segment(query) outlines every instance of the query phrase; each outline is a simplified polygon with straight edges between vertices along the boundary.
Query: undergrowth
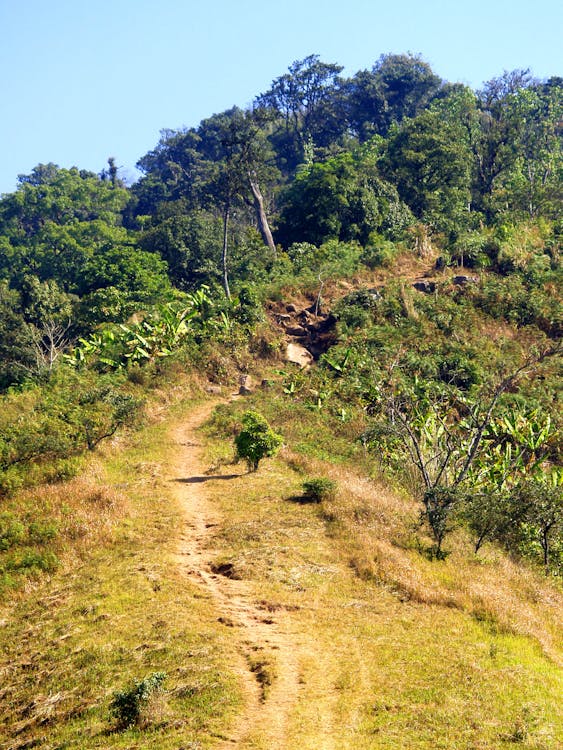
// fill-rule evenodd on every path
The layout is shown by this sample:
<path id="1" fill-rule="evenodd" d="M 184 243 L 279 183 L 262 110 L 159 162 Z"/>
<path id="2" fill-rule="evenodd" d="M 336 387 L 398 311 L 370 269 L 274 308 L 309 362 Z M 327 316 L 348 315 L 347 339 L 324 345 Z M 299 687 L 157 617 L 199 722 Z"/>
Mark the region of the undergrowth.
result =
<path id="1" fill-rule="evenodd" d="M 57 564 L 51 570 L 26 575 L 15 592 L 5 599 L 0 611 L 3 635 L 0 651 L 0 673 L 6 677 L 0 690 L 0 744 L 10 749 L 48 743 L 61 747 L 154 747 L 175 750 L 182 744 L 208 746 L 210 736 L 221 729 L 240 704 L 240 693 L 229 665 L 233 648 L 216 618 L 214 607 L 180 573 L 174 556 L 181 516 L 166 480 L 170 446 L 166 418 L 185 407 L 185 396 L 198 390 L 185 381 L 154 397 L 150 405 L 150 426 L 101 452 L 81 477 L 65 483 L 28 491 L 20 508 L 11 507 L 8 533 L 2 537 L 13 545 L 2 556 L 22 545 L 56 554 Z M 146 701 L 134 701 L 139 716 L 117 708 L 114 696 L 148 676 L 166 672 L 166 693 Z"/>

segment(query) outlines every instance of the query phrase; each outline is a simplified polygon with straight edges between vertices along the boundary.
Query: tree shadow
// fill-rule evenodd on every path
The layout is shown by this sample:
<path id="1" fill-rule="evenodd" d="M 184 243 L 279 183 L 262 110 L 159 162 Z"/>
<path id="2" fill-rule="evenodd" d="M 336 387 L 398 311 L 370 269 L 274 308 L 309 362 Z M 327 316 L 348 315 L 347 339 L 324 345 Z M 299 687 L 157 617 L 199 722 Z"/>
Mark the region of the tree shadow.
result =
<path id="1" fill-rule="evenodd" d="M 304 505 L 313 504 L 318 505 L 319 501 L 316 499 L 306 495 L 296 495 L 285 498 L 287 502 L 291 502 L 297 504 Z"/>
<path id="2" fill-rule="evenodd" d="M 231 480 L 242 476 L 244 475 L 238 474 L 231 474 L 227 475 L 209 475 L 197 476 L 182 478 L 176 478 L 171 481 L 182 483 L 186 483 L 190 484 L 203 483 L 208 481 L 219 480 Z"/>

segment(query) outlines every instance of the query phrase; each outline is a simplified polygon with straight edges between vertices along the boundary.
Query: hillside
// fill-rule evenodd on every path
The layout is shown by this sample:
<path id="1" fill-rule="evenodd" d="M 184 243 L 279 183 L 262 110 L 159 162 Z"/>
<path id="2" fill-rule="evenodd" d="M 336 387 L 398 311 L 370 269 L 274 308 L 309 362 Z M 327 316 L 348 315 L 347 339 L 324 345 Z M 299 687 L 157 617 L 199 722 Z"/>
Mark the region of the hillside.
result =
<path id="1" fill-rule="evenodd" d="M 542 750 L 563 746 L 560 704 L 562 689 L 563 472 L 561 458 L 561 207 L 563 86 L 560 78 L 538 81 L 527 71 L 506 72 L 479 90 L 441 80 L 419 56 L 386 54 L 351 78 L 314 55 L 296 62 L 245 110 L 233 107 L 187 130 L 163 131 L 161 141 L 139 161 L 142 178 L 125 186 L 113 158 L 100 174 L 40 163 L 0 205 L 0 750 L 83 748 L 300 748 L 346 750 L 397 748 L 489 750 L 515 745 Z"/>
<path id="2" fill-rule="evenodd" d="M 516 564 L 492 547 L 475 557 L 463 534 L 455 538 L 446 562 L 428 561 L 410 542 L 417 509 L 410 499 L 364 477 L 353 465 L 333 464 L 296 453 L 289 446 L 250 475 L 241 464 L 220 467 L 232 450 L 230 439 L 211 437 L 199 429 L 218 401 L 183 401 L 187 383 L 160 404 L 154 422 L 127 445 L 119 440 L 88 473 L 88 484 L 101 487 L 96 503 L 118 493 L 108 514 L 104 544 L 66 559 L 61 571 L 30 583 L 2 613 L 3 748 L 46 747 L 161 747 L 446 748 L 555 747 L 562 738 L 558 707 L 561 690 L 561 593 L 548 579 Z M 159 670 L 167 672 L 164 694 L 147 706 L 141 727 L 117 731 L 108 711 L 112 692 Z M 318 504 L 304 501 L 301 489 L 303 478 L 316 475 L 332 477 L 339 485 L 335 496 Z M 264 408 L 264 394 L 224 401 L 213 423 L 213 434 L 224 431 L 225 417 L 257 404 Z M 317 420 L 300 423 L 298 430 L 321 430 Z M 311 436 L 324 443 L 326 434 Z"/>

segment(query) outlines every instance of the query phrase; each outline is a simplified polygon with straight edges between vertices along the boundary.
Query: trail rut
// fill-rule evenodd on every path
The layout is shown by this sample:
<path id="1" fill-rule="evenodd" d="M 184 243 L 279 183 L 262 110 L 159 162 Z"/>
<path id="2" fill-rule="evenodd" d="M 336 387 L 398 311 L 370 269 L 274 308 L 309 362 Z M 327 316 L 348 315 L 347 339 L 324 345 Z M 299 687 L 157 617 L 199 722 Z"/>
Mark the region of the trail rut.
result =
<path id="1" fill-rule="evenodd" d="M 176 428 L 173 436 L 179 450 L 171 478 L 185 518 L 177 555 L 179 563 L 186 576 L 197 583 L 215 601 L 219 621 L 232 630 L 238 653 L 237 661 L 233 668 L 239 676 L 245 699 L 245 708 L 226 737 L 220 738 L 217 750 L 225 748 L 288 748 L 286 740 L 290 713 L 298 697 L 299 687 L 297 644 L 289 613 L 282 610 L 270 611 L 256 599 L 251 581 L 230 579 L 228 567 L 221 572 L 212 569 L 213 549 L 212 535 L 221 527 L 223 519 L 208 497 L 207 487 L 211 482 L 225 480 L 225 477 L 204 474 L 201 445 L 197 430 L 211 414 L 216 402 L 199 405 L 180 426 Z"/>

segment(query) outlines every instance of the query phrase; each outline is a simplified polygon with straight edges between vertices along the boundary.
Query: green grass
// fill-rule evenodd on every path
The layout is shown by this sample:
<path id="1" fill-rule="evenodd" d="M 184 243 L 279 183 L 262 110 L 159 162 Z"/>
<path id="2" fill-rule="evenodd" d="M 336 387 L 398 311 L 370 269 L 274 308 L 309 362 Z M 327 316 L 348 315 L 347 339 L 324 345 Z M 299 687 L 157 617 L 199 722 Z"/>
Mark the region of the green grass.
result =
<path id="1" fill-rule="evenodd" d="M 138 434 L 126 450 L 106 454 L 105 470 L 98 469 L 101 484 L 119 489 L 128 499 L 105 542 L 81 555 L 69 554 L 67 562 L 51 579 L 40 577 L 3 608 L 0 670 L 7 678 L 1 691 L 0 735 L 11 749 L 27 743 L 48 741 L 51 748 L 149 748 L 176 749 L 192 742 L 198 747 L 211 747 L 242 700 L 229 664 L 234 654 L 210 600 L 181 576 L 172 557 L 180 524 L 179 510 L 165 482 L 163 456 L 169 447 L 166 424 L 157 424 Z M 114 693 L 158 670 L 168 673 L 160 712 L 146 729 L 116 731 L 108 709 Z"/>
<path id="2" fill-rule="evenodd" d="M 283 623 L 284 640 L 256 651 L 247 661 L 268 702 L 289 658 L 297 670 L 295 691 L 288 704 L 281 748 L 375 750 L 397 748 L 420 750 L 492 750 L 517 746 L 537 750 L 553 750 L 563 736 L 560 702 L 563 686 L 561 663 L 560 591 L 548 580 L 512 562 L 491 547 L 476 558 L 462 532 L 452 536 L 446 561 L 430 561 L 423 555 L 423 540 L 413 526 L 418 507 L 407 498 L 362 478 L 354 457 L 330 464 L 309 453 L 296 454 L 288 445 L 277 458 L 262 461 L 258 471 L 248 475 L 242 465 L 222 471 L 240 474 L 228 481 L 205 482 L 205 492 L 222 523 L 209 531 L 209 560 L 234 566 L 255 610 Z M 0 747 L 12 750 L 39 743 L 55 748 L 216 748 L 238 715 L 244 715 L 243 687 L 233 665 L 240 662 L 241 628 L 225 627 L 207 590 L 186 580 L 174 558 L 183 517 L 167 482 L 172 462 L 169 428 L 191 409 L 179 394 L 154 407 L 155 420 L 142 432 L 109 448 L 87 479 L 93 494 L 97 483 L 115 503 L 106 509 L 103 530 L 85 524 L 89 535 L 60 545 L 61 567 L 31 580 L 2 607 Z M 165 692 L 145 727 L 116 731 L 109 710 L 113 694 L 156 672 L 166 672 Z M 206 439 L 208 463 L 218 464 L 232 453 L 233 425 L 244 408 L 264 409 L 266 396 L 222 407 Z M 305 476 L 329 477 L 338 484 L 336 495 L 319 503 L 299 503 Z M 241 748 L 271 748 L 267 714 L 258 714 Z M 292 428 L 318 440 L 330 438 L 326 425 L 313 415 L 310 421 Z M 292 413 L 284 412 L 286 444 L 291 442 Z"/>

